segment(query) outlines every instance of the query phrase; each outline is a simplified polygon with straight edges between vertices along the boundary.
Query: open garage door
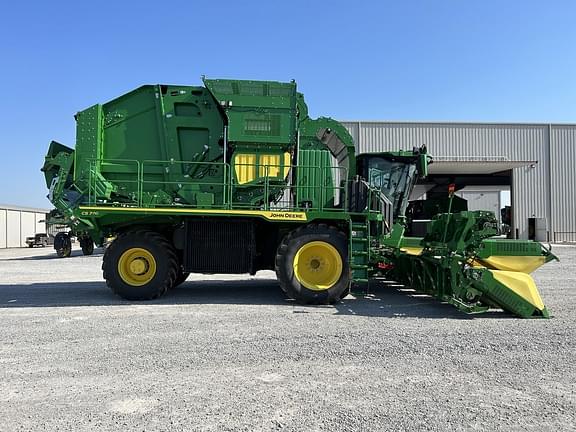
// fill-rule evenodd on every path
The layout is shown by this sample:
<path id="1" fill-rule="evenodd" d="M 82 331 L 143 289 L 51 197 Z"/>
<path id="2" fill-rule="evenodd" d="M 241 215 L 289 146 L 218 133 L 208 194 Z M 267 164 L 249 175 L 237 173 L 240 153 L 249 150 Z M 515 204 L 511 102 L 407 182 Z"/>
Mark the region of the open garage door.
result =
<path id="1" fill-rule="evenodd" d="M 456 185 L 457 203 L 453 206 L 452 211 L 471 210 L 486 210 L 493 211 L 500 223 L 505 224 L 504 230 L 510 229 L 510 235 L 514 235 L 514 223 L 513 218 L 514 212 L 509 203 L 509 197 L 512 192 L 512 174 L 514 169 L 529 166 L 534 166 L 538 162 L 533 160 L 513 161 L 498 157 L 490 158 L 479 158 L 460 156 L 434 158 L 434 162 L 429 169 L 429 176 L 417 185 L 412 194 L 412 200 L 426 200 L 426 202 L 415 203 L 409 210 L 409 215 L 414 224 L 415 234 L 425 231 L 425 226 L 428 220 L 436 213 L 446 212 L 448 207 L 448 187 L 451 183 Z"/>

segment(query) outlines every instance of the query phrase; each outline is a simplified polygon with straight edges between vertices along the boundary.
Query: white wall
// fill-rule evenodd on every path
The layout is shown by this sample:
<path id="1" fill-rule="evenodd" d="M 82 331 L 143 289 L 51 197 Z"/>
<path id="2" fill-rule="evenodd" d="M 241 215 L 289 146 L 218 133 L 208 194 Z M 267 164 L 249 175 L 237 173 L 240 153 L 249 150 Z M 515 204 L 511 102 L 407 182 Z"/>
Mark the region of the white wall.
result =
<path id="1" fill-rule="evenodd" d="M 20 238 L 20 212 L 13 210 L 7 210 L 7 222 L 6 226 L 7 246 L 8 248 L 13 247 L 21 247 Z"/>
<path id="2" fill-rule="evenodd" d="M 46 223 L 45 222 L 47 218 L 46 214 L 40 213 L 34 213 L 35 217 L 35 234 L 38 233 L 46 233 L 47 231 Z"/>
<path id="3" fill-rule="evenodd" d="M 20 229 L 21 227 L 20 234 L 20 247 L 26 246 L 26 237 L 34 236 L 36 232 L 36 224 L 35 213 L 21 211 L 20 214 L 21 220 Z"/>
<path id="4" fill-rule="evenodd" d="M 500 208 L 502 208 L 501 197 L 502 187 L 492 186 L 468 186 L 456 192 L 456 195 L 467 200 L 468 210 L 474 211 L 475 210 L 485 210 L 494 212 L 498 221 L 501 222 Z"/>
<path id="5" fill-rule="evenodd" d="M 6 208 L 0 208 L 0 248 L 25 247 L 27 246 L 25 242 L 26 237 L 31 237 L 38 233 L 46 233 L 46 214 L 38 211 L 33 211 L 36 209 L 19 209 L 16 207 L 10 207 Z"/>
<path id="6" fill-rule="evenodd" d="M 6 210 L 2 209 L 0 209 L 0 248 L 5 248 L 7 247 L 6 242 Z"/>
<path id="7" fill-rule="evenodd" d="M 468 201 L 468 210 L 472 211 L 479 210 L 485 210 L 494 212 L 499 222 L 500 220 L 500 215 L 499 192 L 464 192 L 459 195 Z"/>

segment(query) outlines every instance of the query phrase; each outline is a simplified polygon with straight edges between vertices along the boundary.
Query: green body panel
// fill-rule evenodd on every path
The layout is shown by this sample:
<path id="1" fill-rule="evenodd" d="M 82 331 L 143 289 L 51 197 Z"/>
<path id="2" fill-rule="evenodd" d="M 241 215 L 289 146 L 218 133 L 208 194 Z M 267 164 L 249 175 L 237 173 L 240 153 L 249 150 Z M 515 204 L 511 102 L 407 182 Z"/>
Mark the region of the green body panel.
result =
<path id="1" fill-rule="evenodd" d="M 75 155 L 75 165 L 77 168 L 74 172 L 74 180 L 76 184 L 80 185 L 86 182 L 89 177 L 92 166 L 85 161 L 99 161 L 102 156 L 102 126 L 103 124 L 102 105 L 95 105 L 76 115 L 76 119 L 77 123 L 76 132 L 77 139 Z"/>
<path id="2" fill-rule="evenodd" d="M 496 280 L 491 272 L 485 269 L 470 270 L 472 279 L 476 281 L 472 285 L 481 292 L 487 303 L 494 304 L 503 309 L 521 317 L 528 318 L 538 317 L 549 318 L 549 312 L 546 307 L 540 310 L 524 298 L 516 293 L 505 285 Z"/>
<path id="3" fill-rule="evenodd" d="M 321 206 L 325 208 L 335 208 L 335 202 L 334 201 L 335 195 L 339 195 L 338 185 L 335 181 L 334 175 L 337 174 L 337 170 L 333 170 L 331 164 L 331 155 L 329 151 L 325 150 L 300 150 L 299 155 L 297 178 L 298 192 L 297 201 L 303 205 L 313 207 Z M 320 189 L 316 185 L 321 185 Z"/>
<path id="4" fill-rule="evenodd" d="M 465 211 L 457 213 L 448 213 L 437 215 L 429 224 L 425 238 L 402 238 L 400 248 L 422 248 L 422 253 L 415 255 L 396 251 L 392 260 L 394 265 L 391 276 L 419 291 L 429 294 L 454 305 L 463 311 L 470 313 L 482 312 L 496 306 L 523 318 L 549 317 L 548 309 L 539 309 L 527 298 L 523 297 L 507 286 L 497 280 L 489 269 L 476 266 L 476 259 L 494 256 L 525 257 L 543 257 L 545 262 L 557 259 L 548 249 L 543 248 L 540 243 L 531 241 L 514 241 L 490 238 L 497 234 L 496 219 L 493 213 L 484 211 Z"/>
<path id="5" fill-rule="evenodd" d="M 133 202 L 138 195 L 139 200 L 151 204 L 168 202 L 161 197 L 166 193 L 174 200 L 183 196 L 190 202 L 195 202 L 195 193 L 209 189 L 206 184 L 223 183 L 224 171 L 221 166 L 212 170 L 209 175 L 199 175 L 198 171 L 205 169 L 202 162 L 212 162 L 222 158 L 222 150 L 218 145 L 218 140 L 222 138 L 223 121 L 209 92 L 201 87 L 161 86 L 144 86 L 103 105 L 97 105 L 77 114 L 77 132 L 75 181 L 79 188 L 88 190 L 91 201 L 111 200 L 110 194 L 103 195 L 97 184 L 104 179 L 114 185 L 113 190 L 118 201 Z M 224 191 L 221 186 L 215 193 L 222 202 Z M 194 177 L 194 192 L 190 193 L 189 178 Z"/>
<path id="6" fill-rule="evenodd" d="M 437 247 L 444 247 L 450 250 L 466 253 L 476 251 L 484 239 L 498 234 L 498 225 L 493 213 L 485 211 L 476 211 L 474 212 L 464 211 L 456 213 L 443 213 L 438 215 L 428 224 L 427 233 L 423 241 L 424 246 Z"/>
<path id="7" fill-rule="evenodd" d="M 545 249 L 541 243 L 533 241 L 525 240 L 489 239 L 484 239 L 477 251 L 476 256 L 479 258 L 487 258 L 491 256 L 546 256 L 548 262 L 557 258 L 547 249 Z"/>
<path id="8" fill-rule="evenodd" d="M 164 215 L 170 214 L 169 208 L 297 212 L 305 211 L 311 216 L 306 219 L 349 219 L 345 204 L 347 182 L 355 173 L 354 145 L 351 137 L 343 126 L 329 118 L 309 119 L 306 105 L 294 82 L 288 83 L 206 79 L 203 86 L 145 85 L 106 103 L 95 105 L 77 114 L 77 137 L 75 150 L 51 146 L 43 168 L 49 188 L 55 177 L 70 176 L 66 182 L 58 181 L 53 202 L 78 230 L 86 230 L 97 241 L 114 232 L 118 227 L 136 223 L 148 217 L 146 209 L 165 209 Z M 116 207 L 133 209 L 120 218 Z M 99 207 L 97 212 L 85 212 L 81 207 Z M 288 222 L 299 223 L 297 218 Z"/>
<path id="9" fill-rule="evenodd" d="M 49 198 L 52 202 L 53 188 L 57 184 L 60 189 L 69 188 L 73 184 L 74 180 L 73 176 L 75 172 L 71 169 L 73 164 L 75 151 L 72 149 L 53 140 L 50 144 L 46 157 L 46 162 L 43 168 L 46 184 L 50 193 Z M 59 172 L 62 168 L 65 169 L 66 180 L 64 182 L 62 177 L 58 175 Z"/>
<path id="10" fill-rule="evenodd" d="M 325 150 L 329 149 L 335 160 L 335 166 L 338 166 L 348 179 L 353 178 L 357 173 L 354 141 L 351 136 L 342 124 L 330 118 L 322 117 L 315 119 L 311 119 L 307 117 L 307 108 L 306 109 L 302 98 L 299 103 L 299 109 L 306 113 L 305 117 L 300 116 L 298 150 L 319 149 Z"/>
<path id="11" fill-rule="evenodd" d="M 229 141 L 240 143 L 258 143 L 283 146 L 287 148 L 293 146 L 296 141 L 296 84 L 264 81 L 211 80 L 203 79 L 204 83 L 224 110 L 229 123 L 228 136 Z"/>

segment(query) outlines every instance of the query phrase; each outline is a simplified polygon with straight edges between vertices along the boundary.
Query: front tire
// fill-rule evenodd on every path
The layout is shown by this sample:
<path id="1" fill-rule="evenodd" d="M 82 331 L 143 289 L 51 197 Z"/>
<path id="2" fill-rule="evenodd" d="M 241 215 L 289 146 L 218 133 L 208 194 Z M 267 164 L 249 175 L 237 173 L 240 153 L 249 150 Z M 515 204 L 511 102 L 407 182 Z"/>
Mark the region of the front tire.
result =
<path id="1" fill-rule="evenodd" d="M 150 300 L 162 296 L 175 283 L 177 275 L 177 258 L 173 248 L 163 236 L 155 232 L 142 230 L 130 232 L 119 235 L 105 251 L 102 268 L 104 277 L 109 288 L 117 295 L 128 300 Z"/>
<path id="2" fill-rule="evenodd" d="M 337 302 L 347 293 L 350 281 L 347 247 L 347 239 L 345 234 L 335 228 L 322 224 L 314 224 L 299 228 L 286 236 L 278 248 L 276 256 L 275 266 L 277 277 L 281 287 L 289 297 L 302 304 L 329 304 Z"/>

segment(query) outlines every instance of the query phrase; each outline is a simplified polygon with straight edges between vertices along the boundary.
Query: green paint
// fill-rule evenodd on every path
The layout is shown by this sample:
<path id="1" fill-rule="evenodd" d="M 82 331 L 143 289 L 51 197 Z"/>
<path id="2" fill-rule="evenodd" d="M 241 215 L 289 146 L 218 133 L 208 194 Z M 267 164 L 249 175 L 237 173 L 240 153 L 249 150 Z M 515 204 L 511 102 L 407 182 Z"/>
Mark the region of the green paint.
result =
<path id="1" fill-rule="evenodd" d="M 303 96 L 294 82 L 219 80 L 204 79 L 204 86 L 145 85 L 106 103 L 95 105 L 76 114 L 77 129 L 76 146 L 74 150 L 55 142 L 51 143 L 43 169 L 52 202 L 57 210 L 52 220 L 69 225 L 76 234 L 94 239 L 99 245 L 106 238 L 133 226 L 155 227 L 169 237 L 189 217 L 220 218 L 251 218 L 278 226 L 278 231 L 283 234 L 310 222 L 328 223 L 347 233 L 349 238 L 350 282 L 367 282 L 375 275 L 388 276 L 452 304 L 467 312 L 480 312 L 496 304 L 520 316 L 547 316 L 547 311 L 536 311 L 482 269 L 471 269 L 469 263 L 473 258 L 500 254 L 554 257 L 538 243 L 510 242 L 486 240 L 496 233 L 494 216 L 488 212 L 462 212 L 438 215 L 430 224 L 424 239 L 404 239 L 408 200 L 417 178 L 426 176 L 430 159 L 425 148 L 356 156 L 352 137 L 341 124 L 330 118 L 311 119 Z M 399 250 L 403 246 L 419 246 L 424 248 L 421 256 L 410 256 Z"/>

